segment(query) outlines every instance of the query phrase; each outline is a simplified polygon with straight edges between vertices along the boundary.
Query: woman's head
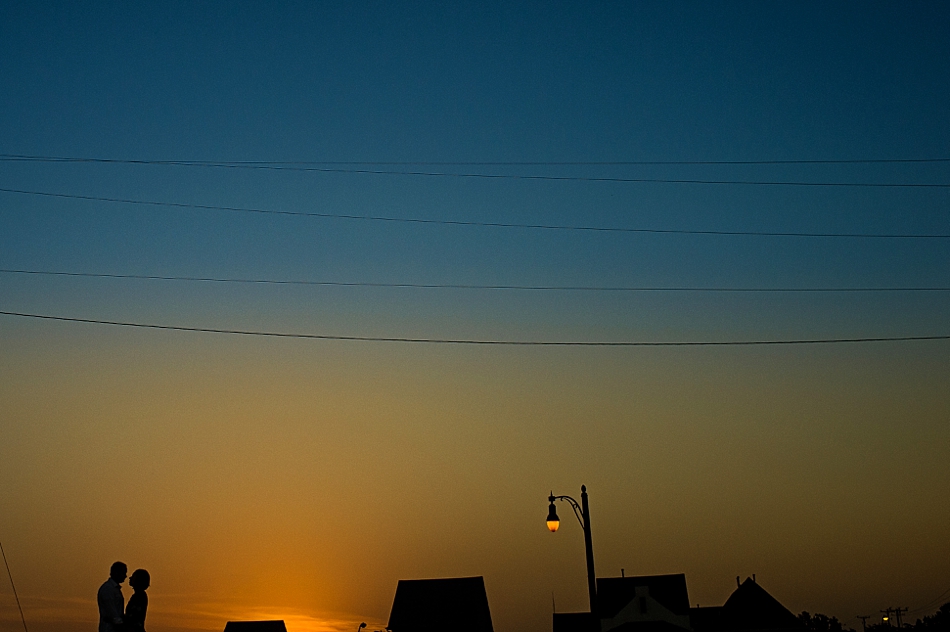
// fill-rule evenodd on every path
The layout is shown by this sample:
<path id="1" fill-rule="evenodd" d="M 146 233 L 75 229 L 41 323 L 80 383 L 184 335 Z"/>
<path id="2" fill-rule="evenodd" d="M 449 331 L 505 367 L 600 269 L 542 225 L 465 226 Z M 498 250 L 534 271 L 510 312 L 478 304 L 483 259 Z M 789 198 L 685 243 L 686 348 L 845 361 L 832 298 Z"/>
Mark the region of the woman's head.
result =
<path id="1" fill-rule="evenodd" d="M 137 569 L 132 574 L 129 581 L 130 586 L 137 590 L 146 590 L 150 585 L 150 576 L 147 570 L 143 569 Z"/>

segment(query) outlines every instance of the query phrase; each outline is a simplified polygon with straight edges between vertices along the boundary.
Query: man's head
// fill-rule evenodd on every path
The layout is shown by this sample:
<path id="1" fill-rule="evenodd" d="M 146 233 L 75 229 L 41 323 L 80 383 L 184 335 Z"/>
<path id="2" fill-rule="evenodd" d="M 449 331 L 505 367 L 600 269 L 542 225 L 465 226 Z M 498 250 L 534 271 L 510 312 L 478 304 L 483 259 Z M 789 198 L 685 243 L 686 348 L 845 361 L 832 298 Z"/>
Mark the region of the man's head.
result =
<path id="1" fill-rule="evenodd" d="M 127 577 L 127 565 L 120 561 L 113 563 L 110 569 L 110 578 L 119 584 L 123 583 Z"/>

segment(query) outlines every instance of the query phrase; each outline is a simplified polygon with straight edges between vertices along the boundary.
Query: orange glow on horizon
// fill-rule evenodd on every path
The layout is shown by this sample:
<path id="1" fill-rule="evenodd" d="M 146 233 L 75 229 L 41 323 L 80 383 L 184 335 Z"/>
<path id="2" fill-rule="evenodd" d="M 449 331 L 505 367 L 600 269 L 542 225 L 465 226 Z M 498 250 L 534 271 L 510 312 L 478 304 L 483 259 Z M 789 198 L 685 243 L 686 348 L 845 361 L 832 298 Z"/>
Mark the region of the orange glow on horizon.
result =
<path id="1" fill-rule="evenodd" d="M 634 540 L 656 544 L 636 554 L 639 573 L 685 571 L 698 601 L 722 602 L 728 564 L 768 565 L 769 589 L 790 608 L 814 608 L 813 568 L 829 576 L 839 565 L 854 564 L 857 587 L 840 588 L 831 612 L 876 600 L 877 561 L 864 553 L 886 543 L 914 562 L 898 580 L 922 593 L 945 575 L 947 543 L 931 525 L 947 520 L 947 511 L 927 494 L 908 494 L 909 514 L 863 514 L 862 509 L 921 484 L 935 490 L 946 476 L 947 399 L 940 388 L 947 380 L 946 355 L 898 363 L 902 380 L 893 378 L 893 351 L 869 350 L 856 359 L 784 355 L 781 362 L 725 354 L 684 358 L 597 356 L 586 364 L 551 364 L 543 354 L 496 363 L 494 356 L 455 358 L 408 351 L 356 348 L 339 355 L 286 346 L 237 347 L 216 338 L 168 347 L 63 340 L 38 330 L 39 342 L 56 342 L 49 355 L 20 353 L 4 338 L 0 463 L 8 481 L 1 509 L 6 521 L 4 541 L 32 632 L 79 632 L 95 621 L 94 594 L 115 558 L 151 573 L 149 629 L 220 632 L 228 620 L 283 618 L 292 632 L 381 629 L 399 579 L 483 575 L 497 629 L 549 630 L 550 591 L 557 591 L 559 608 L 586 604 L 580 529 L 550 540 L 537 527 L 549 491 L 591 482 L 595 550 L 605 568 L 629 566 Z M 18 620 L 7 592 L 0 591 L 0 616 Z M 642 459 L 630 460 L 630 446 L 649 446 Z M 911 433 L 902 420 L 900 405 L 913 412 Z M 887 538 L 897 528 L 910 534 L 896 543 Z M 900 474 L 912 457 L 915 476 Z M 545 520 L 548 532 L 557 532 L 560 521 Z M 687 397 L 678 391 L 684 382 L 694 384 Z M 819 515 L 809 509 L 814 502 L 828 508 Z M 892 449 L 907 459 L 887 461 Z M 59 358 L 60 346 L 76 351 Z"/>

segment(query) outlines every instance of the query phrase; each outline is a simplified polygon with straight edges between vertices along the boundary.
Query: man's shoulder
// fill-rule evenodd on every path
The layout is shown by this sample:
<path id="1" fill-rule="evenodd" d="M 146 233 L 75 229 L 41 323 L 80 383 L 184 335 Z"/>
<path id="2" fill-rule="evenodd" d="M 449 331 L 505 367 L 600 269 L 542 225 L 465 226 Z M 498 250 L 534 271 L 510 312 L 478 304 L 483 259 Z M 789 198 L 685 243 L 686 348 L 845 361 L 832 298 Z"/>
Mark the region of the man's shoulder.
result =
<path id="1" fill-rule="evenodd" d="M 100 593 L 115 590 L 114 583 L 111 578 L 103 582 L 98 591 Z"/>

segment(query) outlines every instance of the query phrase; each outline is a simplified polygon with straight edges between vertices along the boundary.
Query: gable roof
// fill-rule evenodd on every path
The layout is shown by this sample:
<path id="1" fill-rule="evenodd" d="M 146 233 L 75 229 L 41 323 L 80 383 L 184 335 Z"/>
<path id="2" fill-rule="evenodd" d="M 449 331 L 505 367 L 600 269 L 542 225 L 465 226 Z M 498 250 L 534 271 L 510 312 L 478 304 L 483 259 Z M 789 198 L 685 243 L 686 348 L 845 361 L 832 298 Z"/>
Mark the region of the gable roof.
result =
<path id="1" fill-rule="evenodd" d="M 688 615 L 690 611 L 685 574 L 679 574 L 625 577 L 597 578 L 597 587 L 598 613 L 601 618 L 613 618 L 636 596 L 636 587 L 647 587 L 650 597 L 676 615 Z"/>
<path id="2" fill-rule="evenodd" d="M 722 607 L 723 613 L 734 629 L 749 630 L 774 630 L 793 629 L 803 627 L 797 617 L 751 578 L 747 578 L 732 594 Z"/>
<path id="3" fill-rule="evenodd" d="M 410 580 L 399 580 L 387 628 L 395 632 L 433 632 L 451 629 L 460 632 L 493 632 L 488 602 L 483 577 L 476 577 Z"/>

